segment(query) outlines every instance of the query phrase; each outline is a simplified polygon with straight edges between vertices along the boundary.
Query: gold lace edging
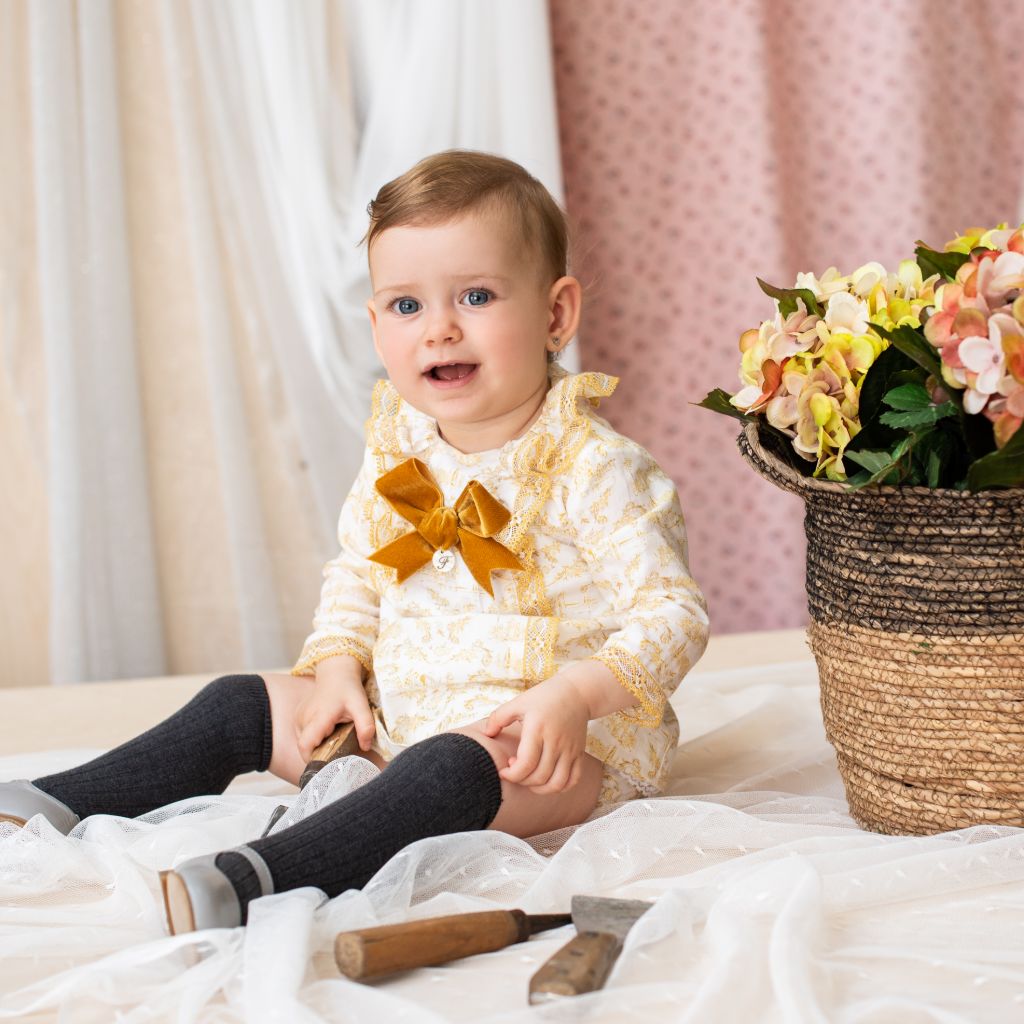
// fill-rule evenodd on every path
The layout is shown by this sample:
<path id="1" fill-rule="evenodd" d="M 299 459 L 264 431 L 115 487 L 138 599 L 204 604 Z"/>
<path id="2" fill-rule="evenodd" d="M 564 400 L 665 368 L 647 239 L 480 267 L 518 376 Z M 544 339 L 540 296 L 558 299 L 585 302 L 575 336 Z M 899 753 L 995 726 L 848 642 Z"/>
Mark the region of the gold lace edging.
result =
<path id="1" fill-rule="evenodd" d="M 347 654 L 357 659 L 367 672 L 371 671 L 372 661 L 370 653 L 366 647 L 348 638 L 323 638 L 307 642 L 298 660 L 289 673 L 294 676 L 312 675 L 316 665 L 330 657 Z"/>
<path id="2" fill-rule="evenodd" d="M 402 452 L 398 439 L 396 429 L 397 414 L 403 402 L 394 386 L 389 380 L 381 379 L 376 382 L 372 395 L 371 416 L 366 422 L 366 437 L 370 446 L 380 452 L 385 452 L 391 455 L 400 456 Z"/>
<path id="3" fill-rule="evenodd" d="M 558 389 L 558 420 L 562 427 L 561 436 L 556 439 L 549 430 L 540 433 L 518 453 L 513 464 L 513 475 L 524 480 L 515 499 L 512 519 L 504 532 L 503 542 L 522 559 L 524 570 L 516 574 L 517 604 L 522 615 L 549 615 L 551 610 L 542 575 L 533 558 L 533 547 L 529 532 L 548 499 L 552 488 L 552 477 L 565 469 L 576 457 L 591 433 L 592 421 L 580 408 L 580 400 L 586 400 L 593 406 L 613 393 L 618 383 L 618 378 L 595 372 L 570 375 L 557 372 L 551 388 Z"/>
<path id="4" fill-rule="evenodd" d="M 523 675 L 524 681 L 531 685 L 549 678 L 554 672 L 554 650 L 558 633 L 558 618 L 539 617 L 528 619 L 524 640 Z"/>
<path id="5" fill-rule="evenodd" d="M 654 727 L 661 723 L 667 699 L 663 690 L 635 656 L 622 648 L 609 645 L 591 656 L 593 660 L 600 661 L 614 674 L 622 686 L 640 701 L 638 707 L 626 709 L 618 713 L 625 719 L 639 726 Z"/>

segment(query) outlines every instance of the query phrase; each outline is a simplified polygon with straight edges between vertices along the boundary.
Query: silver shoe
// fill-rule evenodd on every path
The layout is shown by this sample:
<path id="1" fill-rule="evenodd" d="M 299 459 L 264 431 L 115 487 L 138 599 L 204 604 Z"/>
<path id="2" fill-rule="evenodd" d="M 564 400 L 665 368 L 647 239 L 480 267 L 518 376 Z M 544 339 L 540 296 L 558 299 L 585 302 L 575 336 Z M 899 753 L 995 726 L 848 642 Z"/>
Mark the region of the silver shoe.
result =
<path id="1" fill-rule="evenodd" d="M 242 925 L 242 908 L 236 892 L 227 876 L 215 866 L 215 859 L 222 852 L 239 853 L 251 862 L 261 887 L 261 897 L 274 893 L 273 880 L 265 861 L 258 853 L 246 845 L 229 850 L 193 858 L 170 870 L 159 872 L 165 912 L 169 930 L 172 935 L 209 928 L 232 928 Z"/>
<path id="2" fill-rule="evenodd" d="M 35 815 L 40 814 L 57 830 L 66 835 L 82 820 L 65 804 L 33 785 L 30 781 L 24 779 L 0 783 L 0 822 L 10 822 L 22 827 Z"/>

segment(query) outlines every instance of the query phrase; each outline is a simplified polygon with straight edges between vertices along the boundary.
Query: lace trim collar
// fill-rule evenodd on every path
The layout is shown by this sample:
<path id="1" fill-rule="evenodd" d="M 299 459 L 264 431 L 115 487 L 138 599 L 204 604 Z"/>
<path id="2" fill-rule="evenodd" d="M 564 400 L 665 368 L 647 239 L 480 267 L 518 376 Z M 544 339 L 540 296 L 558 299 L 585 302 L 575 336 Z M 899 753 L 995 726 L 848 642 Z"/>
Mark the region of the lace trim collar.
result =
<path id="1" fill-rule="evenodd" d="M 499 451 L 501 459 L 511 459 L 519 471 L 525 470 L 524 460 L 545 472 L 556 472 L 572 458 L 589 431 L 588 407 L 596 407 L 601 399 L 612 395 L 618 383 L 618 378 L 597 372 L 571 374 L 556 365 L 550 369 L 550 384 L 541 413 L 523 436 L 509 441 Z M 380 452 L 395 456 L 411 456 L 421 454 L 434 446 L 447 444 L 438 433 L 436 421 L 403 401 L 391 381 L 379 380 L 374 388 L 372 414 L 367 423 L 367 442 Z M 470 463 L 487 453 L 456 453 L 460 459 Z"/>

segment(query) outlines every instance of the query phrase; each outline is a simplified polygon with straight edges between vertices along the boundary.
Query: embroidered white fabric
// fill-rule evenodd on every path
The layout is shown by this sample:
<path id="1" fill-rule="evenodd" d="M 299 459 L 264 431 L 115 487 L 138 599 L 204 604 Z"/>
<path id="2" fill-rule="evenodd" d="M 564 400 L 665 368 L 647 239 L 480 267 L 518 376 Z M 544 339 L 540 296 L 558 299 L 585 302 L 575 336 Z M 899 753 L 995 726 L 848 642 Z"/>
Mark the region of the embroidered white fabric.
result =
<path id="1" fill-rule="evenodd" d="M 578 828 L 523 841 L 500 834 L 478 833 L 422 841 L 393 858 L 364 889 L 325 902 L 314 888 L 276 894 L 252 905 L 248 928 L 167 937 L 158 896 L 157 869 L 254 838 L 289 787 L 266 775 L 240 778 L 223 797 L 191 799 L 134 820 L 95 816 L 64 838 L 37 817 L 22 831 L 0 824 L 0 1019 L 125 1022 L 392 1022 L 659 1021 L 772 1022 L 980 1022 L 1024 1019 L 1024 829 L 977 827 L 933 837 L 887 837 L 863 832 L 848 815 L 832 753 L 823 736 L 813 663 L 692 675 L 673 698 L 683 731 L 669 795 L 616 807 Z M 606 988 L 592 995 L 533 1008 L 527 1006 L 528 977 L 573 933 L 569 927 L 543 933 L 526 944 L 365 985 L 338 976 L 331 943 L 337 931 L 446 913 L 503 907 L 555 913 L 577 892 L 655 901 L 631 932 Z M 279 828 L 367 780 L 376 770 L 357 758 L 331 764 L 291 805 Z M 77 763 L 95 750 L 0 758 L 0 778 L 30 777 Z"/>

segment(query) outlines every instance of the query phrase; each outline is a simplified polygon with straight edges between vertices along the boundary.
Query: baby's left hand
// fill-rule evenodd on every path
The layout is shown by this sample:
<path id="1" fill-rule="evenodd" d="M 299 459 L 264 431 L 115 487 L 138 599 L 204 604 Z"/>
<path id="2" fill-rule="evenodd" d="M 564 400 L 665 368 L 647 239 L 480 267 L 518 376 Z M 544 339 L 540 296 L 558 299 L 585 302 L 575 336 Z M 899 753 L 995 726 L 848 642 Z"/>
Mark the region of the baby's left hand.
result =
<path id="1" fill-rule="evenodd" d="M 516 753 L 498 774 L 507 781 L 529 787 L 538 794 L 556 793 L 572 787 L 579 781 L 589 718 L 588 706 L 572 681 L 557 674 L 495 709 L 486 721 L 483 730 L 486 735 L 495 737 L 512 722 L 518 721 L 523 724 Z"/>

